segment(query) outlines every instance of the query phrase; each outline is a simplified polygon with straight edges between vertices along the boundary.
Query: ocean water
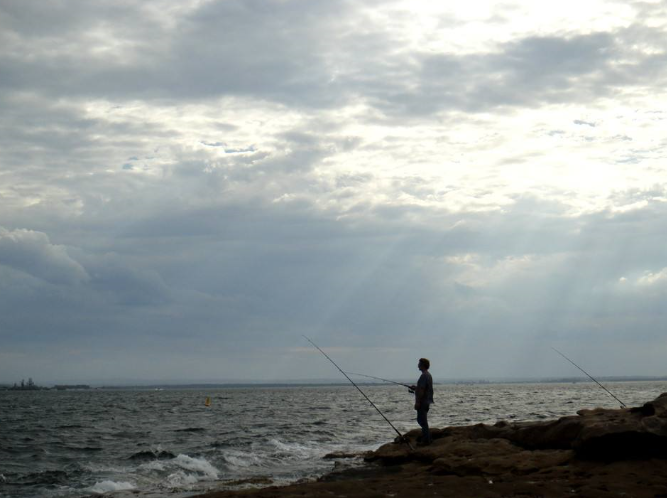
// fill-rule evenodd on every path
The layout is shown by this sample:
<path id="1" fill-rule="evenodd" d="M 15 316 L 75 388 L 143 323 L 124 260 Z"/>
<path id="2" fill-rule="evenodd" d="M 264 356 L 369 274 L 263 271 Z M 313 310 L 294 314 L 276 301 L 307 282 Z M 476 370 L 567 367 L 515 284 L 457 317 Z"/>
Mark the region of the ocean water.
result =
<path id="1" fill-rule="evenodd" d="M 209 490 L 285 483 L 318 476 L 332 470 L 335 462 L 321 458 L 332 452 L 357 452 L 376 448 L 397 436 L 393 430 L 352 386 L 297 386 L 291 387 L 178 390 L 4 391 L 0 391 L 0 497 L 37 498 L 105 496 L 151 498 L 167 495 L 179 498 Z M 619 407 L 617 402 L 593 383 L 562 384 L 519 384 L 435 385 L 435 403 L 428 416 L 432 427 L 478 423 L 550 419 L 575 414 L 580 408 Z M 412 396 L 403 388 L 391 385 L 368 385 L 360 386 L 401 432 L 417 428 Z M 605 385 L 629 406 L 640 405 L 667 391 L 667 382 L 619 382 Z M 211 405 L 205 406 L 205 398 L 211 397 Z"/>

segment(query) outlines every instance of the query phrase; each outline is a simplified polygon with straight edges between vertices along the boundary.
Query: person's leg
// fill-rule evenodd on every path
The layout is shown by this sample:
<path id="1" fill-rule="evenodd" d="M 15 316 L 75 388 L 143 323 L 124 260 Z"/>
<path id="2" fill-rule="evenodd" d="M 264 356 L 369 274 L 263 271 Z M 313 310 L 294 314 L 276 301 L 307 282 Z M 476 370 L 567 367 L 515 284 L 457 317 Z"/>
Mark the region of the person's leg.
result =
<path id="1" fill-rule="evenodd" d="M 424 424 L 424 413 L 422 409 L 421 408 L 417 410 L 417 421 L 419 425 L 423 430 Z"/>
<path id="2" fill-rule="evenodd" d="M 425 443 L 430 443 L 430 433 L 428 423 L 427 414 L 429 409 L 429 405 L 424 408 L 420 408 L 417 412 L 417 419 L 418 423 L 422 429 L 422 434 L 421 441 Z"/>

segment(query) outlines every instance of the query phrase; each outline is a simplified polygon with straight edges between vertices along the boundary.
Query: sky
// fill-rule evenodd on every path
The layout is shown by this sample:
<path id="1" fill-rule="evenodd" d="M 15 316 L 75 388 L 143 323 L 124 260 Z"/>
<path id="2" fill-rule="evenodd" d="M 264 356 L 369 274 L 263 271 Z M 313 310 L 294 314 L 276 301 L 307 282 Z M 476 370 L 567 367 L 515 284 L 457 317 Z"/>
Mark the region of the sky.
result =
<path id="1" fill-rule="evenodd" d="M 60 382 L 205 382 L 309 380 L 340 377 L 339 372 L 302 337 L 309 336 L 344 369 L 393 379 L 417 377 L 417 359 L 429 357 L 434 379 L 575 376 L 582 374 L 550 348 L 557 348 L 593 375 L 667 375 L 665 330 L 667 301 L 667 35 L 667 2 L 626 0 L 467 2 L 377 0 L 5 0 L 0 3 L 0 382 L 11 383 L 32 377 L 39 385 Z"/>

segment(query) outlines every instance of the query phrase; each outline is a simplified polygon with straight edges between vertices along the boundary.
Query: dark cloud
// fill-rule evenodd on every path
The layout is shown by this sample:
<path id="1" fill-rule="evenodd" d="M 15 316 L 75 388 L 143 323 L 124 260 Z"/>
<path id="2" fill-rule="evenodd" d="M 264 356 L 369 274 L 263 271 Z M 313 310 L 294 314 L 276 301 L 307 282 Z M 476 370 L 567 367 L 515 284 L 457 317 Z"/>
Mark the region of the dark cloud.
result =
<path id="1" fill-rule="evenodd" d="M 624 87 L 662 88 L 664 81 L 664 39 L 658 29 L 636 25 L 611 32 L 561 36 L 530 36 L 500 45 L 492 52 L 461 55 L 451 52 L 438 53 L 398 50 L 402 40 L 364 20 L 364 14 L 348 1 L 314 2 L 295 0 L 285 2 L 228 1 L 206 3 L 178 18 L 178 29 L 161 24 L 133 4 L 79 3 L 80 9 L 56 2 L 42 12 L 33 1 L 2 4 L 4 29 L 18 41 L 0 59 L 3 69 L 2 84 L 6 91 L 31 90 L 56 98 L 71 94 L 89 98 L 132 99 L 197 99 L 236 95 L 264 99 L 290 105 L 323 108 L 365 101 L 387 115 L 424 116 L 447 110 L 481 111 L 490 109 L 588 101 L 616 95 Z M 105 40 L 90 37 L 96 30 L 107 30 L 108 42 L 120 45 L 121 54 L 115 57 L 112 50 L 102 49 Z M 100 50 L 65 50 L 68 45 L 78 48 L 87 45 Z M 656 50 L 644 51 L 647 44 Z"/>
<path id="2" fill-rule="evenodd" d="M 649 54 L 627 47 L 628 31 L 620 31 L 613 33 L 597 33 L 574 36 L 534 36 L 500 45 L 498 52 L 462 55 L 449 53 L 435 54 L 412 54 L 409 75 L 397 74 L 393 77 L 383 76 L 380 87 L 366 92 L 373 103 L 389 115 L 401 114 L 411 116 L 428 115 L 447 110 L 462 110 L 478 112 L 505 107 L 535 107 L 558 103 L 574 103 L 594 100 L 601 97 L 612 97 L 624 87 L 642 86 L 646 88 L 655 88 L 664 81 L 666 72 L 660 69 L 662 56 Z M 655 40 L 655 45 L 664 48 L 664 41 Z"/>
<path id="3" fill-rule="evenodd" d="M 47 16 L 43 13 L 35 18 L 25 12 L 39 9 L 32 1 L 22 10 L 13 2 L 4 7 L 3 23 L 8 32 L 23 40 L 0 59 L 4 69 L 3 87 L 7 89 L 34 89 L 52 96 L 75 95 L 89 97 L 123 99 L 142 98 L 198 99 L 226 95 L 249 95 L 284 102 L 327 105 L 340 99 L 335 85 L 331 85 L 325 57 L 335 46 L 337 35 L 335 29 L 337 20 L 350 16 L 350 4 L 343 2 L 298 2 L 211 2 L 179 19 L 179 29 L 175 30 L 160 25 L 137 6 L 132 4 L 86 6 L 78 11 L 68 4 L 51 5 L 50 14 L 55 21 L 47 32 L 40 29 Z M 114 55 L 113 48 L 105 49 L 106 43 L 120 45 L 120 54 Z M 49 44 L 36 37 L 35 33 L 45 36 L 49 33 Z M 92 36 L 100 29 L 107 39 Z M 68 45 L 82 49 L 75 52 L 66 49 Z M 62 23 L 56 20 L 69 17 L 74 18 Z"/>

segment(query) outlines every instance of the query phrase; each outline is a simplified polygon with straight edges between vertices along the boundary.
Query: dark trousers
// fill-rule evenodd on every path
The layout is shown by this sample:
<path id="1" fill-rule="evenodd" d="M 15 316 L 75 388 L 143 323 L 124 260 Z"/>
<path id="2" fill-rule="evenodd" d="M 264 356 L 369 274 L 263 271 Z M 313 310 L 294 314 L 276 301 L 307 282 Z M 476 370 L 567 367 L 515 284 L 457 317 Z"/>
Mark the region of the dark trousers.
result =
<path id="1" fill-rule="evenodd" d="M 429 429 L 427 415 L 429 410 L 429 406 L 427 403 L 425 406 L 421 406 L 417 411 L 417 421 L 422 429 L 422 442 L 430 442 L 431 438 L 430 437 L 430 433 Z"/>

